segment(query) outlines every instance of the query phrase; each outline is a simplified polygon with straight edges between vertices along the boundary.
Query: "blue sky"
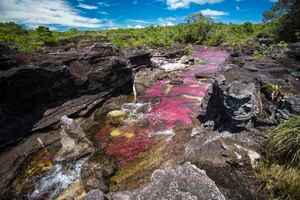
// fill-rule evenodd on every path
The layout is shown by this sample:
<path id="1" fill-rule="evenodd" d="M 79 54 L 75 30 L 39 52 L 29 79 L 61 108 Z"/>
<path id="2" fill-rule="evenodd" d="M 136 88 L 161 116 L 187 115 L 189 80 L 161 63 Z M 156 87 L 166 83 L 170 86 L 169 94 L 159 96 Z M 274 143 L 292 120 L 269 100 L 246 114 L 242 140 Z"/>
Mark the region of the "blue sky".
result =
<path id="1" fill-rule="evenodd" d="M 0 21 L 5 22 L 12 21 L 23 25 L 29 28 L 33 28 L 39 25 L 47 25 L 53 30 L 67 30 L 71 28 L 84 29 L 96 29 L 133 28 L 140 28 L 155 25 L 165 26 L 177 24 L 183 22 L 185 17 L 192 13 L 200 12 L 207 16 L 212 17 L 216 22 L 233 23 L 242 23 L 248 21 L 255 23 L 261 22 L 262 18 L 261 14 L 272 6 L 276 0 L 0 0 Z"/>

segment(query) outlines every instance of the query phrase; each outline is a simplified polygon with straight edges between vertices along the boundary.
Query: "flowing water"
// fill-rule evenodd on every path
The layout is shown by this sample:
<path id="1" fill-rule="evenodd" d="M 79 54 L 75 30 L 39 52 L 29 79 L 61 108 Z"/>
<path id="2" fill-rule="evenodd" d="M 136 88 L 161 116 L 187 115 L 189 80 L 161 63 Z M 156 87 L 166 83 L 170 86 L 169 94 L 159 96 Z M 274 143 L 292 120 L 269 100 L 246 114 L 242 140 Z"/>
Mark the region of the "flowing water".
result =
<path id="1" fill-rule="evenodd" d="M 203 97 L 210 84 L 210 80 L 202 80 L 200 81 L 195 78 L 195 73 L 208 73 L 212 74 L 220 70 L 219 66 L 228 56 L 227 52 L 212 48 L 193 52 L 194 57 L 205 59 L 205 64 L 201 64 L 182 70 L 177 74 L 178 78 L 183 80 L 183 84 L 179 85 L 171 85 L 168 79 L 156 82 L 145 91 L 144 95 L 138 97 L 138 103 L 128 103 L 123 105 L 118 117 L 108 118 L 103 124 L 101 130 L 95 135 L 95 144 L 99 147 L 109 156 L 113 156 L 118 162 L 119 168 L 115 176 L 110 179 L 110 190 L 113 191 L 136 188 L 141 183 L 141 181 L 164 163 L 171 157 L 175 157 L 177 151 L 180 152 L 181 146 L 180 145 L 185 135 L 190 135 L 197 116 L 198 110 Z M 61 164 L 55 164 L 52 170 L 43 175 L 37 182 L 34 191 L 28 195 L 33 198 L 38 197 L 48 191 L 52 191 L 49 199 L 54 199 L 72 183 L 80 180 L 80 168 L 86 157 L 72 164 L 74 166 L 64 171 Z"/>

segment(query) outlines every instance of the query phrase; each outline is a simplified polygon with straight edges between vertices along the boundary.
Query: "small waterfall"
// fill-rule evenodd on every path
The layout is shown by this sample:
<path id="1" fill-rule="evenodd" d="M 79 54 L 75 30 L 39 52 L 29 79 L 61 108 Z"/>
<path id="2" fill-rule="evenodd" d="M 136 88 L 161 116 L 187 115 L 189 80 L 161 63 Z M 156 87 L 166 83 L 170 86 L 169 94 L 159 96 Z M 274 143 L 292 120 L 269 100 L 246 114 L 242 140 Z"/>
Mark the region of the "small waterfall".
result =
<path id="1" fill-rule="evenodd" d="M 34 191 L 28 195 L 28 199 L 42 199 L 47 197 L 47 199 L 54 199 L 60 194 L 64 191 L 73 183 L 80 180 L 80 176 L 81 168 L 83 164 L 88 158 L 89 157 L 85 157 L 78 160 L 63 164 L 64 163 L 56 163 L 53 168 L 53 169 L 48 172 L 41 177 L 35 184 L 34 187 Z"/>
<path id="2" fill-rule="evenodd" d="M 134 101 L 136 104 L 137 100 L 137 94 L 135 84 L 133 84 L 133 89 Z"/>

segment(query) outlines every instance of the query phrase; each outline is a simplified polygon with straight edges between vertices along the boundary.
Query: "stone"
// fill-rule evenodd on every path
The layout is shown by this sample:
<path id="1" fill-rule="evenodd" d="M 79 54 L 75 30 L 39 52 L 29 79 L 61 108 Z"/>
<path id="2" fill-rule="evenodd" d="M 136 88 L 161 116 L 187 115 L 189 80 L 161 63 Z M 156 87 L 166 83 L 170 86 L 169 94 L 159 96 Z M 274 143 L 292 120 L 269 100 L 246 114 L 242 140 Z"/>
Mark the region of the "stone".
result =
<path id="1" fill-rule="evenodd" d="M 204 171 L 198 168 L 190 163 L 184 163 L 184 164 L 171 167 L 164 169 L 159 169 L 155 171 L 152 175 L 150 184 L 141 189 L 134 194 L 130 199 L 150 200 L 165 199 L 175 200 L 176 199 L 196 199 L 201 200 L 212 199 L 225 200 L 224 195 L 220 191 L 214 182 L 208 177 Z"/>
<path id="2" fill-rule="evenodd" d="M 81 176 L 83 183 L 84 187 L 87 192 L 93 190 L 99 190 L 104 193 L 108 193 L 108 180 L 114 173 L 116 169 L 116 165 L 114 160 L 112 158 L 108 158 L 108 157 L 99 152 L 97 152 L 87 160 L 83 165 L 81 169 Z"/>
<path id="3" fill-rule="evenodd" d="M 183 84 L 183 80 L 179 79 L 172 79 L 170 82 L 171 85 L 182 85 Z"/>
<path id="4" fill-rule="evenodd" d="M 126 117 L 126 113 L 122 110 L 115 110 L 111 111 L 107 113 L 107 117 L 110 119 L 112 124 L 117 125 L 121 124 L 125 119 Z"/>
<path id="5" fill-rule="evenodd" d="M 213 78 L 214 76 L 215 75 L 200 72 L 199 73 L 195 73 L 195 77 L 198 79 L 202 79 Z"/>
<path id="6" fill-rule="evenodd" d="M 98 190 L 92 190 L 90 191 L 86 194 L 84 198 L 81 199 L 83 200 L 106 200 L 106 198 L 102 191 Z"/>
<path id="7" fill-rule="evenodd" d="M 90 154 L 94 151 L 94 148 L 92 142 L 87 139 L 83 130 L 79 124 L 74 121 L 74 120 L 67 117 L 68 116 L 63 116 L 61 119 L 61 129 L 62 129 L 60 133 L 61 137 L 61 142 L 62 146 L 58 153 L 56 154 L 55 159 L 57 161 L 75 160 L 84 156 Z"/>
<path id="8" fill-rule="evenodd" d="M 253 83 L 248 84 L 237 81 L 232 82 L 228 86 L 222 85 L 224 82 L 224 76 L 216 79 L 212 86 L 208 90 L 204 98 L 200 107 L 199 117 L 201 122 L 205 122 L 210 120 L 214 121 L 216 128 L 220 127 L 221 124 L 231 126 L 242 126 L 248 124 L 248 122 L 252 121 L 259 112 L 258 103 L 257 101 L 255 84 Z"/>
<path id="9" fill-rule="evenodd" d="M 224 85 L 226 81 L 226 77 L 224 75 L 220 74 L 218 75 L 217 75 L 215 79 L 214 79 L 216 83 L 220 86 L 220 85 Z"/>
<path id="10" fill-rule="evenodd" d="M 114 47 L 110 44 L 93 42 L 80 46 L 76 49 L 58 52 L 56 47 L 48 47 L 37 52 L 33 53 L 23 53 L 11 50 L 7 50 L 4 56 L 1 52 L 0 88 L 1 92 L 0 99 L 0 149 L 17 142 L 33 133 L 43 129 L 54 129 L 63 115 L 75 117 L 87 115 L 110 96 L 122 94 L 127 95 L 132 92 L 133 78 L 133 73 L 128 60 Z"/>
<path id="11" fill-rule="evenodd" d="M 251 177 L 255 177 L 255 173 L 254 166 L 257 160 L 260 156 L 256 151 L 248 147 L 253 141 L 247 136 L 243 136 L 243 133 L 230 133 L 226 131 L 222 132 L 212 131 L 203 132 L 202 128 L 195 130 L 194 137 L 186 145 L 185 150 L 186 160 L 194 164 L 199 168 L 204 169 L 209 177 L 214 181 L 223 194 L 226 194 L 226 198 L 243 199 L 256 199 L 256 193 L 257 189 L 255 185 L 256 179 L 253 180 Z"/>
<path id="12" fill-rule="evenodd" d="M 259 113 L 258 104 L 257 100 L 256 99 L 256 91 L 255 84 L 253 83 L 248 84 L 237 81 L 232 82 L 234 83 L 229 84 L 227 88 L 224 91 L 224 102 L 225 110 L 226 114 L 230 117 L 232 121 L 237 124 L 243 123 L 247 123 L 249 121 Z"/>
<path id="13" fill-rule="evenodd" d="M 300 42 L 296 42 L 298 43 L 292 43 L 287 46 L 288 49 L 287 53 L 289 57 L 294 58 L 300 60 Z"/>
<path id="14" fill-rule="evenodd" d="M 137 69 L 142 66 L 151 66 L 151 54 L 150 52 L 143 49 L 139 49 L 134 47 L 129 47 L 131 48 L 126 49 L 124 53 L 125 53 L 125 57 L 129 59 L 131 66 L 133 69 Z"/>

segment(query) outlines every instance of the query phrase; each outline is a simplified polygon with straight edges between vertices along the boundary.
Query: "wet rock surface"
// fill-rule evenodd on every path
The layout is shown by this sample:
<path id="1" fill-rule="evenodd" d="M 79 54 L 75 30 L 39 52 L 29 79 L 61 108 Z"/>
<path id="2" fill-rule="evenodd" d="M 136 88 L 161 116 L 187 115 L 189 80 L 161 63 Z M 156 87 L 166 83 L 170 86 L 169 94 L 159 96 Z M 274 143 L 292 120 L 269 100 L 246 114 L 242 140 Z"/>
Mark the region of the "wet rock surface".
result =
<path id="1" fill-rule="evenodd" d="M 280 55 L 287 64 L 291 58 L 278 51 L 275 56 L 256 60 L 252 55 L 253 49 L 243 48 L 232 53 L 230 58 L 224 63 L 228 55 L 225 51 L 209 47 L 198 47 L 191 57 L 183 55 L 182 49 L 150 50 L 152 57 L 158 61 L 162 61 L 162 65 L 173 63 L 186 66 L 175 70 L 161 69 L 153 64 L 149 67 L 149 55 L 147 51 L 133 50 L 126 52 L 124 59 L 113 46 L 99 44 L 88 44 L 90 52 L 77 59 L 71 58 L 66 62 L 70 68 L 83 60 L 97 65 L 107 58 L 120 57 L 125 60 L 126 70 L 130 64 L 135 70 L 135 85 L 138 95 L 137 102 L 124 103 L 121 98 L 115 102 L 106 101 L 105 108 L 98 109 L 87 118 L 78 119 L 84 128 L 63 127 L 63 132 L 68 133 L 65 149 L 74 149 L 75 144 L 90 144 L 82 134 L 83 130 L 94 129 L 86 135 L 91 138 L 97 150 L 91 157 L 54 164 L 53 169 L 45 173 L 41 177 L 33 176 L 21 194 L 43 196 L 47 190 L 56 192 L 55 197 L 59 192 L 64 198 L 79 197 L 86 191 L 85 199 L 226 199 L 265 199 L 263 192 L 257 192 L 259 187 L 254 169 L 264 147 L 265 135 L 270 126 L 287 118 L 293 112 L 299 110 L 298 95 L 280 89 L 297 86 L 297 77 L 293 75 L 297 69 L 294 57 L 288 70 L 277 60 Z M 72 72 L 77 74 L 81 81 L 91 83 L 95 80 L 75 66 Z M 67 176 L 69 182 L 61 187 L 62 181 L 54 182 L 61 173 Z M 66 155 L 76 158 L 87 153 L 73 154 L 72 150 Z M 100 91 L 97 84 L 86 84 L 87 88 L 94 86 L 95 91 Z M 34 190 L 31 186 L 46 180 L 47 186 L 36 185 Z M 78 115 L 83 116 L 88 112 L 82 109 Z M 275 85 L 280 85 L 279 90 L 272 89 Z M 269 42 L 260 38 L 260 42 L 265 43 Z M 73 51 L 69 48 L 60 51 Z M 67 193 L 73 191 L 72 196 Z M 113 74 L 116 78 L 120 75 Z M 95 99 L 99 100 L 99 95 Z"/>
<path id="2" fill-rule="evenodd" d="M 35 53 L 27 55 L 27 57 L 17 64 L 13 62 L 8 57 L 1 60 L 11 66 L 1 70 L 0 75 L 0 89 L 2 94 L 0 98 L 1 109 L 0 110 L 0 125 L 1 129 L 0 144 L 2 148 L 27 136 L 32 132 L 47 128 L 59 122 L 60 118 L 65 115 L 80 116 L 85 115 L 110 96 L 120 94 L 129 94 L 132 90 L 132 72 L 127 61 L 116 48 L 109 44 L 93 42 L 93 44 L 80 46 L 80 48 L 64 51 L 48 48 Z"/>
<path id="3" fill-rule="evenodd" d="M 63 116 L 61 119 L 61 129 L 62 129 L 60 133 L 62 146 L 58 153 L 56 154 L 55 159 L 57 161 L 61 161 L 74 160 L 84 156 L 90 154 L 94 151 L 94 148 L 92 142 L 86 138 L 86 136 L 81 126 L 72 119 L 68 118 L 67 116 Z"/>
<path id="4" fill-rule="evenodd" d="M 213 181 L 206 175 L 205 171 L 199 169 L 195 166 L 189 163 L 185 163 L 185 164 L 162 170 L 156 170 L 152 175 L 150 184 L 133 195 L 130 199 L 160 199 L 164 198 L 171 199 L 209 199 L 216 199 L 220 200 L 225 198 L 219 190 Z"/>
<path id="5" fill-rule="evenodd" d="M 83 165 L 81 171 L 81 179 L 82 177 L 84 187 L 87 192 L 92 190 L 92 191 L 97 189 L 98 190 L 102 191 L 103 193 L 107 193 L 108 191 L 108 180 L 114 173 L 116 169 L 116 165 L 114 160 L 111 158 L 109 158 L 103 154 L 98 152 L 96 152 L 93 156 L 88 159 Z"/>
<path id="6" fill-rule="evenodd" d="M 158 169 L 152 174 L 150 184 L 140 189 L 131 192 L 127 191 L 123 192 L 109 193 L 105 196 L 109 199 L 128 199 L 132 200 L 139 199 L 151 200 L 162 199 L 200 199 L 198 200 L 205 199 L 216 199 L 221 200 L 225 199 L 225 198 L 213 181 L 208 177 L 204 171 L 189 163 L 184 164 L 164 169 Z M 98 196 L 102 198 L 103 195 L 98 191 L 92 191 L 88 193 L 85 199 L 87 200 L 91 200 Z"/>

